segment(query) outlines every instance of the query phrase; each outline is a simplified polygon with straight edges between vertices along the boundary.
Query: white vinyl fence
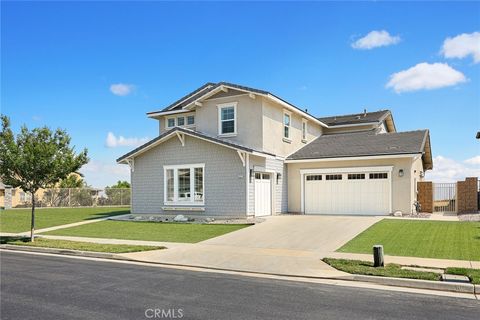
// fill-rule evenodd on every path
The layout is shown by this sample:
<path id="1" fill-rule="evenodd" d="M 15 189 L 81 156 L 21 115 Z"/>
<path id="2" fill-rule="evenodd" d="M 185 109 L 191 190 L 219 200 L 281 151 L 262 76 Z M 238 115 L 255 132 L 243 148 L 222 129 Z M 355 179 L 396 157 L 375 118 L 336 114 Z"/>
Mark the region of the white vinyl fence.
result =
<path id="1" fill-rule="evenodd" d="M 86 207 L 109 206 L 129 206 L 131 202 L 131 189 L 125 188 L 107 188 L 103 189 L 89 188 L 54 188 L 50 189 L 43 189 L 38 191 L 35 196 L 36 207 Z M 21 190 L 17 190 L 14 194 L 12 191 L 11 208 L 20 208 L 31 207 L 32 199 L 31 194 L 22 192 Z"/>

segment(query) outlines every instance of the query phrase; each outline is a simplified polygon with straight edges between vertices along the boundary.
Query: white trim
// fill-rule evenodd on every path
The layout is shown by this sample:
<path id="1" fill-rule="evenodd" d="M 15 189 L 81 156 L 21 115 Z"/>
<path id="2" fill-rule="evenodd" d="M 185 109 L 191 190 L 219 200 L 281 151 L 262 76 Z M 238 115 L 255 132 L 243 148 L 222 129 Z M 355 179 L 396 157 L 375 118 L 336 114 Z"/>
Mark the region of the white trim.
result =
<path id="1" fill-rule="evenodd" d="M 171 116 L 169 117 L 165 117 L 165 129 L 170 129 L 175 127 L 177 123 L 176 116 Z M 168 123 L 169 118 L 174 120 L 174 124 L 173 126 L 169 126 Z"/>
<path id="2" fill-rule="evenodd" d="M 243 166 L 245 167 L 246 165 L 246 161 L 245 157 L 246 153 L 242 152 L 239 150 L 237 150 L 237 152 L 241 160 Z"/>
<path id="3" fill-rule="evenodd" d="M 316 118 L 305 112 L 276 97 L 269 94 L 267 95 L 263 95 L 266 97 L 270 99 L 288 109 L 291 111 L 298 113 L 310 120 L 327 128 L 330 127 L 324 123 Z"/>
<path id="4" fill-rule="evenodd" d="M 176 134 L 180 141 L 182 145 L 183 148 L 185 145 L 185 138 L 184 134 L 177 131 L 176 130 Z"/>
<path id="5" fill-rule="evenodd" d="M 205 163 L 200 163 L 198 164 L 167 165 L 163 166 L 164 173 L 163 177 L 164 181 L 164 205 L 173 205 L 204 206 L 205 204 Z M 178 193 L 178 169 L 190 169 L 190 201 L 183 201 L 179 200 Z M 201 202 L 195 200 L 195 168 L 202 168 L 202 189 L 203 193 Z M 167 201 L 167 183 L 166 174 L 167 170 L 173 170 L 174 176 L 174 201 Z"/>
<path id="6" fill-rule="evenodd" d="M 255 94 L 251 93 L 248 94 L 248 95 L 251 99 L 255 100 L 256 98 Z"/>
<path id="7" fill-rule="evenodd" d="M 147 114 L 147 117 L 152 118 L 159 116 L 169 115 L 173 114 L 186 113 L 193 112 L 189 110 L 180 109 L 182 110 L 167 111 L 161 112 L 157 112 L 149 114 Z"/>
<path id="8" fill-rule="evenodd" d="M 208 89 L 213 86 L 215 85 L 213 84 L 211 84 L 204 87 L 204 88 L 197 92 L 193 92 L 177 103 L 169 108 L 169 110 L 173 109 L 174 108 L 186 100 L 187 100 L 193 96 L 199 93 Z"/>
<path id="9" fill-rule="evenodd" d="M 134 172 L 134 159 L 132 158 L 130 159 L 126 159 L 126 161 L 129 166 L 131 170 L 131 172 Z"/>
<path id="10" fill-rule="evenodd" d="M 311 159 L 285 160 L 285 163 L 304 163 L 319 162 L 338 161 L 361 160 L 380 159 L 403 158 L 410 158 L 415 156 L 418 154 L 398 154 L 396 155 L 389 155 L 367 156 L 363 156 L 341 157 L 324 158 L 318 159 Z"/>
<path id="11" fill-rule="evenodd" d="M 241 149 L 237 148 L 237 147 L 225 144 L 215 141 L 204 138 L 187 132 L 183 132 L 183 133 L 192 137 L 200 139 L 204 141 L 208 142 L 225 147 L 230 149 L 243 151 L 253 155 L 269 159 L 275 159 L 275 156 L 267 154 L 262 153 L 257 151 L 248 151 Z M 117 162 L 118 163 L 127 163 L 128 160 L 134 158 L 140 154 L 149 150 L 157 146 L 163 142 L 173 137 L 173 135 L 176 133 L 172 132 L 170 134 L 144 148 L 139 150 L 131 155 Z"/>
<path id="12" fill-rule="evenodd" d="M 197 106 L 202 107 L 203 106 L 202 102 L 196 101 L 193 103 Z"/>
<path id="13" fill-rule="evenodd" d="M 228 92 L 228 88 L 226 86 L 222 85 L 220 86 L 220 90 L 226 93 Z"/>
<path id="14" fill-rule="evenodd" d="M 248 95 L 248 93 L 242 93 L 238 94 L 232 95 L 220 97 L 209 97 L 204 99 L 204 101 L 213 101 L 223 99 L 223 100 L 228 99 L 236 98 Z"/>
<path id="15" fill-rule="evenodd" d="M 391 173 L 393 170 L 393 166 L 373 166 L 371 167 L 351 167 L 333 168 L 329 168 L 307 169 L 300 169 L 300 173 L 303 174 L 314 174 L 343 173 L 347 173 L 370 172 L 384 172 L 386 171 Z"/>
<path id="16" fill-rule="evenodd" d="M 301 137 L 301 141 L 305 143 L 307 142 L 308 138 L 308 120 L 304 118 L 302 118 L 302 122 Z M 305 130 L 303 129 L 305 128 Z M 305 127 L 304 126 L 305 124 Z"/>
<path id="17" fill-rule="evenodd" d="M 250 214 L 249 209 L 249 186 L 250 180 L 249 173 L 250 175 L 249 160 L 249 154 L 247 153 L 245 153 L 245 171 L 246 189 L 246 208 L 247 216 Z"/>
<path id="18" fill-rule="evenodd" d="M 237 135 L 237 105 L 238 103 L 239 102 L 236 101 L 232 102 L 219 104 L 217 105 L 218 113 L 217 111 L 218 117 L 218 135 L 222 137 L 226 137 L 233 136 Z M 226 133 L 222 133 L 222 126 L 221 113 L 222 109 L 226 108 L 230 108 L 231 107 L 235 108 L 234 109 L 234 119 L 233 117 L 234 125 L 234 132 Z M 232 121 L 231 119 L 229 120 L 224 120 L 227 121 Z"/>
<path id="19" fill-rule="evenodd" d="M 329 126 L 329 128 L 333 129 L 338 128 L 352 127 L 361 126 L 368 126 L 377 125 L 380 123 L 376 122 L 363 122 L 365 123 L 348 124 L 344 124 L 336 125 L 334 124 Z"/>
<path id="20" fill-rule="evenodd" d="M 292 141 L 291 137 L 292 119 L 292 112 L 285 109 L 283 109 L 283 113 L 282 122 L 283 129 L 282 136 L 285 142 L 290 142 Z M 288 124 L 288 126 L 285 123 L 285 116 L 287 115 L 289 119 Z M 285 128 L 288 127 L 288 132 L 288 136 L 285 136 Z M 285 141 L 286 140 L 288 141 Z"/>
<path id="21" fill-rule="evenodd" d="M 328 128 L 329 126 L 324 123 L 306 112 L 278 98 L 270 94 L 264 94 L 240 88 L 232 87 L 227 85 L 223 85 L 216 88 L 206 93 L 198 98 L 197 101 L 206 100 L 217 93 L 223 90 L 220 88 L 229 88 L 233 90 L 248 93 L 252 93 L 255 95 L 261 96 L 271 100 L 274 102 L 279 104 L 285 108 L 292 112 L 298 113 L 310 120 L 324 127 Z M 192 102 L 187 105 L 182 108 L 189 110 L 190 106 L 195 104 Z"/>

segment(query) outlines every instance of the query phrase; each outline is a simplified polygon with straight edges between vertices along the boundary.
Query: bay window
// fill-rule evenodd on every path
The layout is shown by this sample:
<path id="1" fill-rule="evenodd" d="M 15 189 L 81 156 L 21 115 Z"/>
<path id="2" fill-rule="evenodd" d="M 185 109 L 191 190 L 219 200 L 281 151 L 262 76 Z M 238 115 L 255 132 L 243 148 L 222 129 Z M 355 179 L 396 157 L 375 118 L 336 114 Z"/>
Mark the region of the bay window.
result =
<path id="1" fill-rule="evenodd" d="M 204 164 L 191 164 L 189 165 L 182 165 L 164 166 L 164 200 L 165 204 L 204 205 Z"/>

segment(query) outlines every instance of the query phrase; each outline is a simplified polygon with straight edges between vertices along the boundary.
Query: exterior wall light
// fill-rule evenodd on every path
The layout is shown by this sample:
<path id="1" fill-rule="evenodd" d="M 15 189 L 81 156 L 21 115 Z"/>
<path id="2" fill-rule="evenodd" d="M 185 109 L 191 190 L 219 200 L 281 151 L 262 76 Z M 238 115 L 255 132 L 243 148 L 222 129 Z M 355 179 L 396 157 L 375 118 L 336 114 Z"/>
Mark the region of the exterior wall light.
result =
<path id="1" fill-rule="evenodd" d="M 402 169 L 400 169 L 398 173 L 399 177 L 403 177 L 404 175 L 404 170 Z"/>

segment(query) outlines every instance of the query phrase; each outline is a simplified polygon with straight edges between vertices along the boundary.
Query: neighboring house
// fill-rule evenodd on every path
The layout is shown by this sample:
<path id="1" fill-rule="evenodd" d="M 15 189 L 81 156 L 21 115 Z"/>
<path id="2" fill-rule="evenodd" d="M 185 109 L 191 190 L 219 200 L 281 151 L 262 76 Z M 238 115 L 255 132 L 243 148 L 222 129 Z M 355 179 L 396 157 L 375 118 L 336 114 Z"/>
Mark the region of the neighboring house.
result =
<path id="1" fill-rule="evenodd" d="M 162 110 L 148 113 L 148 117 L 157 120 L 159 125 L 159 136 L 119 158 L 117 163 L 125 163 L 131 166 L 132 213 L 167 213 L 200 214 L 222 216 L 262 216 L 281 213 L 328 214 L 389 214 L 396 211 L 412 212 L 416 194 L 416 182 L 422 180 L 426 170 L 432 169 L 432 157 L 428 130 L 397 132 L 391 112 L 387 110 L 348 115 L 318 118 L 266 91 L 223 82 L 206 84 Z"/>
<path id="2" fill-rule="evenodd" d="M 0 179 L 0 208 L 8 209 L 12 208 L 16 208 L 27 207 L 31 206 L 32 198 L 31 193 L 23 191 L 21 188 L 12 188 L 11 186 L 5 185 Z M 45 189 L 39 189 L 35 194 L 37 201 L 41 201 L 45 192 Z M 76 176 L 77 179 L 83 176 L 75 171 L 68 176 Z M 58 184 L 54 187 L 57 188 Z"/>

